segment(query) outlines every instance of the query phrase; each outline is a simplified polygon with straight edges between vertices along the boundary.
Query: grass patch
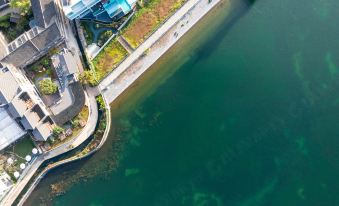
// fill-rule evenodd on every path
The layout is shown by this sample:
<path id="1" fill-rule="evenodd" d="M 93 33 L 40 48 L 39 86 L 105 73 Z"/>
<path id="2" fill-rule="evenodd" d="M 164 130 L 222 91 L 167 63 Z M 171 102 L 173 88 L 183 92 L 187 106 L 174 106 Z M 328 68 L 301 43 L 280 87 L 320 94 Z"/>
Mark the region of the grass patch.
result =
<path id="1" fill-rule="evenodd" d="M 29 136 L 26 136 L 24 137 L 10 147 L 9 146 L 8 151 L 10 151 L 23 158 L 27 155 L 31 155 L 32 151 L 33 148 L 35 147 L 32 141 Z"/>
<path id="2" fill-rule="evenodd" d="M 184 4 L 185 0 L 154 0 L 145 3 L 143 7 L 138 10 L 129 23 L 125 28 L 122 33 L 122 34 L 132 47 L 136 48 L 154 31 L 159 27 L 162 22 L 172 14 L 179 8 Z"/>
<path id="3" fill-rule="evenodd" d="M 116 40 L 112 40 L 97 57 L 93 60 L 93 64 L 95 68 L 96 73 L 96 77 L 100 80 L 104 77 L 110 72 L 117 67 L 117 66 L 128 54 L 128 53 L 120 43 Z"/>
<path id="4" fill-rule="evenodd" d="M 0 16 L 0 22 L 9 21 L 10 15 L 3 15 L 5 16 Z"/>
<path id="5" fill-rule="evenodd" d="M 3 159 L 4 157 L 6 161 L 10 156 L 14 161 L 13 164 L 10 165 L 6 163 L 0 166 L 4 167 L 1 169 L 5 171 L 10 175 L 10 177 L 15 183 L 17 179 L 14 176 L 14 172 L 17 171 L 21 171 L 20 166 L 21 163 L 26 163 L 25 159 L 26 155 L 32 155 L 32 150 L 35 146 L 31 138 L 27 135 L 26 135 L 16 142 L 10 146 L 5 149 L 2 154 L 1 153 Z"/>

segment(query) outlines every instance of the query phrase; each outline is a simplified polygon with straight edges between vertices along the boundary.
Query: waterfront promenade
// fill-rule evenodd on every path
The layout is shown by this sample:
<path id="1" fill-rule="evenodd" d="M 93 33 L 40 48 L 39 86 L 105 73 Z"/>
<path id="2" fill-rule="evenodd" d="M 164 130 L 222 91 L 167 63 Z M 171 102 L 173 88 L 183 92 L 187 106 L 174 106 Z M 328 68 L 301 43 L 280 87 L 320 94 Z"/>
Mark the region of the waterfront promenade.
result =
<path id="1" fill-rule="evenodd" d="M 107 101 L 112 102 L 120 95 L 154 63 L 169 49 L 187 32 L 215 6 L 222 0 L 188 0 L 188 2 L 184 5 L 173 15 L 156 31 L 142 44 L 132 53 L 109 75 L 100 83 L 99 87 Z M 226 0 L 227 4 L 228 0 Z"/>

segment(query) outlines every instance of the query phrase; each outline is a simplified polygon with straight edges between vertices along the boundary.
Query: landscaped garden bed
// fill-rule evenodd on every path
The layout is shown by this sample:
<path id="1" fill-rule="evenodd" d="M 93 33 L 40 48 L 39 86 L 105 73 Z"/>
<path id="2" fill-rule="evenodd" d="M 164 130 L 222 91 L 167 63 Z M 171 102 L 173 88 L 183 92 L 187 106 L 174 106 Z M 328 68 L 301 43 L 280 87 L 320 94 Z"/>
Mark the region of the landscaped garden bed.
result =
<path id="1" fill-rule="evenodd" d="M 94 37 L 92 30 L 91 31 L 90 26 L 91 22 L 85 21 L 81 21 L 80 24 L 82 28 L 86 42 L 87 45 L 89 45 L 93 43 L 93 35 Z"/>
<path id="2" fill-rule="evenodd" d="M 27 75 L 37 86 L 38 81 L 43 78 L 48 78 L 55 79 L 56 77 L 56 75 L 53 68 L 51 59 L 49 55 L 47 55 L 35 63 L 25 68 Z"/>
<path id="3" fill-rule="evenodd" d="M 150 1 L 145 1 L 143 7 L 138 10 L 132 18 L 129 23 L 123 31 L 122 34 L 132 47 L 136 48 L 142 43 L 143 43 L 148 36 L 160 26 L 163 21 L 174 13 L 178 9 L 184 4 L 185 0 L 154 0 Z"/>
<path id="4" fill-rule="evenodd" d="M 83 30 L 87 46 L 88 45 L 95 43 L 100 47 L 116 32 L 116 30 L 113 26 L 109 25 L 101 24 L 95 22 L 87 21 L 81 21 L 80 23 Z"/>
<path id="5" fill-rule="evenodd" d="M 94 64 L 97 79 L 100 80 L 104 77 L 110 72 L 117 67 L 122 60 L 127 57 L 128 53 L 122 45 L 116 40 L 112 40 L 104 49 L 93 61 L 93 66 Z"/>

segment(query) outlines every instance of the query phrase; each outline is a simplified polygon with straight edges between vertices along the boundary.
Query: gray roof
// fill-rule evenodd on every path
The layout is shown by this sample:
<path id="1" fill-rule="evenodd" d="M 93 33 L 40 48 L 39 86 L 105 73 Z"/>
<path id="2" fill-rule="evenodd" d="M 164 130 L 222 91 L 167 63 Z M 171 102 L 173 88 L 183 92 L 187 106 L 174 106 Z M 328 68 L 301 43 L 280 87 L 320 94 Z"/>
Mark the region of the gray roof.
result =
<path id="1" fill-rule="evenodd" d="M 21 88 L 20 88 L 18 83 L 15 77 L 11 71 L 7 68 L 2 68 L 0 71 L 0 104 L 8 104 L 15 96 L 21 92 Z"/>
<path id="2" fill-rule="evenodd" d="M 32 9 L 34 16 L 34 20 L 36 27 L 29 31 L 27 35 L 25 34 L 22 39 L 20 38 L 9 44 L 8 49 L 10 53 L 0 61 L 7 63 L 12 64 L 17 67 L 23 67 L 27 65 L 32 63 L 43 55 L 47 53 L 49 49 L 59 44 L 63 40 L 64 36 L 57 25 L 57 12 L 54 0 L 31 0 Z"/>
<path id="3" fill-rule="evenodd" d="M 63 111 L 72 106 L 74 102 L 74 98 L 71 90 L 68 86 L 61 91 L 60 92 L 60 97 L 61 97 L 59 101 L 55 104 L 51 106 L 50 105 L 50 109 L 54 115 L 58 115 L 59 114 Z"/>
<path id="4" fill-rule="evenodd" d="M 31 0 L 31 3 L 35 21 L 36 21 L 37 26 L 44 28 L 46 28 L 50 24 L 53 17 L 56 16 L 56 12 L 54 2 L 53 0 Z"/>
<path id="5" fill-rule="evenodd" d="M 67 67 L 67 71 L 68 75 L 71 75 L 76 73 L 79 72 L 77 63 L 75 59 L 75 58 L 71 52 L 66 52 L 62 57 L 62 58 L 64 61 Z"/>
<path id="6" fill-rule="evenodd" d="M 73 74 L 77 73 L 79 71 L 77 63 L 72 53 L 65 49 L 63 52 L 53 56 L 52 59 L 52 61 L 54 68 L 58 68 L 63 71 L 60 72 L 62 73 L 58 73 L 59 76 L 59 74 L 67 76 Z"/>
<path id="7" fill-rule="evenodd" d="M 83 88 L 80 82 L 75 82 L 71 84 L 70 83 L 69 88 L 70 88 L 72 93 L 73 99 L 72 105 L 66 108 L 61 112 L 52 116 L 53 121 L 58 125 L 62 125 L 73 118 L 80 113 L 80 112 L 85 104 L 85 96 Z"/>
<path id="8" fill-rule="evenodd" d="M 18 96 L 17 97 L 13 99 L 13 100 L 9 105 L 8 110 L 13 117 L 15 118 L 22 117 L 27 110 L 28 108 L 28 106 L 25 101 Z"/>
<path id="9" fill-rule="evenodd" d="M 21 120 L 22 125 L 23 125 L 26 130 L 34 129 L 38 124 L 40 121 L 41 120 L 39 116 L 36 112 L 32 111 L 28 112 L 27 112 Z"/>
<path id="10" fill-rule="evenodd" d="M 63 92 L 68 85 L 69 80 L 73 80 L 72 75 L 78 72 L 78 66 L 76 61 L 72 53 L 65 49 L 60 53 L 52 56 L 52 63 L 54 67 L 58 77 L 60 85 L 60 90 Z"/>
<path id="11" fill-rule="evenodd" d="M 53 45 L 61 36 L 60 30 L 59 29 L 56 23 L 53 23 L 52 25 L 45 30 L 43 31 L 32 39 L 31 40 L 34 44 L 39 50 L 43 50 L 50 45 Z"/>
<path id="12" fill-rule="evenodd" d="M 46 141 L 52 134 L 51 125 L 48 123 L 42 123 L 40 124 L 34 129 L 32 133 L 35 139 L 41 141 Z"/>
<path id="13" fill-rule="evenodd" d="M 21 122 L 26 130 L 33 129 L 38 125 L 38 123 L 46 117 L 46 114 L 43 109 L 40 105 L 35 105 L 30 111 L 25 113 L 25 114 L 21 120 Z"/>
<path id="14" fill-rule="evenodd" d="M 31 63 L 34 58 L 40 54 L 47 52 L 46 48 L 50 48 L 54 46 L 59 43 L 62 38 L 63 38 L 58 27 L 56 23 L 53 23 L 52 25 L 43 31 L 24 43 L 13 51 L 2 60 L 3 62 L 7 63 L 12 64 L 16 67 L 20 67 L 25 66 L 30 63 Z"/>
<path id="15" fill-rule="evenodd" d="M 16 67 L 18 67 L 24 65 L 29 61 L 35 56 L 39 54 L 39 50 L 35 47 L 31 41 L 27 41 L 19 47 L 4 58 L 2 61 L 6 63 L 12 64 Z"/>

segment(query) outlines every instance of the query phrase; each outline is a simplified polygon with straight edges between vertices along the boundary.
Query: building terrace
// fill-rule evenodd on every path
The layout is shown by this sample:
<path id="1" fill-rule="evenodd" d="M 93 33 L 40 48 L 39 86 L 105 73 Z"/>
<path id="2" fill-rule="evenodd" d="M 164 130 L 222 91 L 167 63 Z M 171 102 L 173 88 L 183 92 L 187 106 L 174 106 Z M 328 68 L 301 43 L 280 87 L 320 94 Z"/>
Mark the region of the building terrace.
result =
<path id="1" fill-rule="evenodd" d="M 43 118 L 46 118 L 49 114 L 46 109 L 35 88 L 21 72 L 12 66 L 0 63 L 0 116 L 1 120 L 0 127 L 1 131 L 0 138 L 0 150 L 6 147 L 23 136 L 28 132 L 32 132 L 42 122 Z M 39 141 L 45 141 L 51 134 L 52 130 L 50 130 L 49 136 L 43 135 L 39 135 L 47 138 L 35 138 Z"/>

